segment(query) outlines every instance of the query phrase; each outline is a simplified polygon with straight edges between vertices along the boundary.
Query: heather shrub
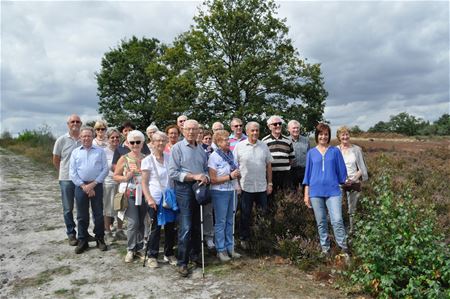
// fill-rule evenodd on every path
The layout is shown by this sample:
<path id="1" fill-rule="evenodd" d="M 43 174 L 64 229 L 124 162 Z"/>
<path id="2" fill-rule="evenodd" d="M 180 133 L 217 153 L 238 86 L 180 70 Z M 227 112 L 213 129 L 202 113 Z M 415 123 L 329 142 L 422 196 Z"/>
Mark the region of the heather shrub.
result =
<path id="1" fill-rule="evenodd" d="M 363 210 L 356 224 L 356 234 L 353 241 L 354 265 L 348 274 L 353 283 L 360 286 L 366 291 L 376 296 L 384 298 L 447 298 L 450 276 L 449 246 L 444 243 L 444 235 L 439 232 L 436 227 L 436 216 L 431 203 L 427 209 L 415 204 L 409 188 L 405 188 L 401 191 L 395 188 L 396 183 L 392 178 L 386 160 L 380 159 L 379 164 L 387 170 L 378 174 L 371 183 L 372 194 L 363 198 L 361 202 Z"/>

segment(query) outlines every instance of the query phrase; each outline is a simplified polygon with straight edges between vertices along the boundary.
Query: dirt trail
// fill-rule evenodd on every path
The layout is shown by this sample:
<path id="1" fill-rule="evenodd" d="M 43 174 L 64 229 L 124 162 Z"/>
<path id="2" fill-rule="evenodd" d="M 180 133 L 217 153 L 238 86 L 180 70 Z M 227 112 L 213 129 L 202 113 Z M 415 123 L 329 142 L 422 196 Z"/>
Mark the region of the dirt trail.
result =
<path id="1" fill-rule="evenodd" d="M 186 279 L 179 278 L 174 267 L 167 265 L 155 270 L 143 267 L 140 261 L 127 265 L 123 261 L 125 246 L 124 241 L 110 243 L 106 252 L 101 252 L 91 243 L 88 251 L 80 255 L 74 254 L 74 247 L 67 245 L 58 185 L 52 171 L 0 148 L 0 298 L 202 298 L 343 298 L 344 296 L 324 282 L 315 282 L 311 276 L 289 265 L 277 265 L 270 260 L 246 258 L 226 265 L 219 265 L 214 258 L 210 257 L 205 279 L 201 279 L 201 269 L 195 269 L 193 275 Z"/>

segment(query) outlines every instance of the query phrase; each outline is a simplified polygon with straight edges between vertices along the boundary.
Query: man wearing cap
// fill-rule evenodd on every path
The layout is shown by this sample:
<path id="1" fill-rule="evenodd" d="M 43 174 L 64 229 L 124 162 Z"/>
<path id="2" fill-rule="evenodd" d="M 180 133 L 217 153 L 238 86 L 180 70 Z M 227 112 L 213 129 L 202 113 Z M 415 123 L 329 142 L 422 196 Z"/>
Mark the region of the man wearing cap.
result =
<path id="1" fill-rule="evenodd" d="M 194 183 L 208 184 L 209 180 L 206 154 L 201 145 L 196 143 L 199 127 L 197 120 L 185 120 L 183 130 L 184 139 L 173 146 L 171 152 L 169 163 L 169 175 L 174 181 L 177 203 L 180 209 L 179 220 L 178 259 L 177 263 L 179 272 L 182 277 L 188 277 L 188 267 L 189 259 L 198 264 L 201 243 L 200 234 L 200 208 L 195 198 L 193 187 Z"/>

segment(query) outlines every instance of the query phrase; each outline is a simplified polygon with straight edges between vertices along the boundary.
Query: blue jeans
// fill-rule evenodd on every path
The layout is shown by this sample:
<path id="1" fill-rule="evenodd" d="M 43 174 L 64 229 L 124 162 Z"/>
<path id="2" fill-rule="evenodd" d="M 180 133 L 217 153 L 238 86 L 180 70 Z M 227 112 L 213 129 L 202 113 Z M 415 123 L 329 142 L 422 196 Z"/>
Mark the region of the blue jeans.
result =
<path id="1" fill-rule="evenodd" d="M 88 235 L 89 219 L 89 204 L 90 204 L 94 221 L 94 233 L 96 238 L 104 238 L 104 227 L 103 204 L 103 188 L 102 184 L 97 184 L 94 188 L 95 196 L 90 198 L 88 196 L 82 189 L 80 186 L 76 186 L 75 191 L 75 195 L 77 210 L 77 218 L 79 230 L 78 233 L 78 240 L 87 240 Z"/>
<path id="2" fill-rule="evenodd" d="M 158 210 L 156 211 L 152 208 L 148 207 L 148 212 L 151 220 L 153 218 L 152 225 L 150 235 L 149 234 L 148 256 L 155 258 L 158 258 L 160 240 L 161 230 L 161 225 L 158 225 L 157 216 L 158 212 L 162 207 L 158 206 Z M 164 247 L 164 255 L 168 257 L 174 255 L 175 233 L 175 222 L 169 222 L 164 225 L 164 231 L 165 235 L 164 242 L 165 242 Z"/>
<path id="3" fill-rule="evenodd" d="M 66 227 L 66 232 L 68 236 L 72 235 L 76 236 L 76 231 L 75 229 L 76 225 L 74 221 L 73 214 L 74 205 L 75 197 L 75 185 L 72 181 L 68 180 L 60 180 L 59 183 L 61 191 L 61 195 L 63 210 L 64 220 Z"/>
<path id="4" fill-rule="evenodd" d="M 241 198 L 241 206 L 240 229 L 240 240 L 248 240 L 250 237 L 250 231 L 251 215 L 253 207 L 253 203 L 256 203 L 257 207 L 263 212 L 266 212 L 267 206 L 267 191 L 253 193 L 242 191 Z"/>
<path id="5" fill-rule="evenodd" d="M 176 198 L 180 213 L 179 214 L 178 256 L 178 266 L 187 266 L 190 260 L 197 260 L 200 252 L 201 243 L 200 220 L 200 207 L 197 202 L 192 187 L 193 183 L 183 183 L 175 181 L 175 188 Z"/>
<path id="6" fill-rule="evenodd" d="M 225 191 L 211 190 L 211 194 L 215 215 L 215 244 L 217 252 L 223 252 L 225 251 L 232 252 L 234 248 L 233 239 L 233 227 L 234 223 L 233 218 L 233 201 L 234 191 Z"/>
<path id="7" fill-rule="evenodd" d="M 320 242 L 323 251 L 330 251 L 330 240 L 328 234 L 327 209 L 330 216 L 331 223 L 333 228 L 334 234 L 336 241 L 340 248 L 346 250 L 347 248 L 346 238 L 346 234 L 342 214 L 342 196 L 332 196 L 330 197 L 312 197 L 311 201 L 314 212 L 319 234 Z"/>

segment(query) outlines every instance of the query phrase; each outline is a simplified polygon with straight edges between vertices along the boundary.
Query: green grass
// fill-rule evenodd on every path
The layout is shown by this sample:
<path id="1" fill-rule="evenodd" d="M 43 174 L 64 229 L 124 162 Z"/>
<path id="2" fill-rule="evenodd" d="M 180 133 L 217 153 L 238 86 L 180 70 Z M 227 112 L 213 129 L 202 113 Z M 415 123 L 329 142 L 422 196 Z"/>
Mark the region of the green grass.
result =
<path id="1" fill-rule="evenodd" d="M 53 276 L 58 275 L 67 275 L 71 273 L 72 271 L 70 267 L 68 266 L 62 266 L 53 269 L 49 269 L 44 271 L 40 273 L 35 276 L 22 279 L 19 279 L 14 285 L 14 289 L 17 291 L 24 288 L 37 287 L 49 282 L 53 280 Z"/>

